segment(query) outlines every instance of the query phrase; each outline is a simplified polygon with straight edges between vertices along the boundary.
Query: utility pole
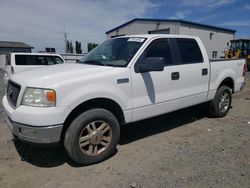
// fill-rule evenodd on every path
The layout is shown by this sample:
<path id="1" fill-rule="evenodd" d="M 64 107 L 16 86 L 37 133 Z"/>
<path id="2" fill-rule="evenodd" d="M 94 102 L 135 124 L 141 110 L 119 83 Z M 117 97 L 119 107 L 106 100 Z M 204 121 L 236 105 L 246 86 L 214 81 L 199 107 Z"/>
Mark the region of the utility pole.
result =
<path id="1" fill-rule="evenodd" d="M 67 53 L 67 34 L 65 30 L 65 23 L 64 26 L 64 30 L 63 34 L 64 32 L 64 36 L 65 48 L 65 53 Z"/>

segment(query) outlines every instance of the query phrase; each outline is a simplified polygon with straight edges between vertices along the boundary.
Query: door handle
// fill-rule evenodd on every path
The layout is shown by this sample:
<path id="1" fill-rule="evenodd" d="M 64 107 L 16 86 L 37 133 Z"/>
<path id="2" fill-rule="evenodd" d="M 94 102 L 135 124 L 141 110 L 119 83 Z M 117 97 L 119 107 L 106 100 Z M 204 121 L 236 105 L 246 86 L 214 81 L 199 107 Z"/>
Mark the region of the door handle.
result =
<path id="1" fill-rule="evenodd" d="M 172 72 L 171 75 L 171 79 L 174 80 L 179 80 L 180 76 L 179 72 Z"/>
<path id="2" fill-rule="evenodd" d="M 202 70 L 202 76 L 204 76 L 208 74 L 208 70 L 209 69 L 205 68 L 203 69 Z"/>

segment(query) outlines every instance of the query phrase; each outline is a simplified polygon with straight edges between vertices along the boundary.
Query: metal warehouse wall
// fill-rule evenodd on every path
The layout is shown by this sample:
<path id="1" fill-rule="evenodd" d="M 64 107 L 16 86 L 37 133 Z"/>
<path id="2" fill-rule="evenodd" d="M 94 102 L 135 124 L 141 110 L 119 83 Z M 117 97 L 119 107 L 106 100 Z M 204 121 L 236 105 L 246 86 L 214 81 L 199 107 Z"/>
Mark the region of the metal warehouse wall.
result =
<path id="1" fill-rule="evenodd" d="M 31 49 L 27 48 L 4 48 L 0 47 L 0 54 L 6 53 L 19 52 L 25 52 L 30 53 L 31 51 Z"/>
<path id="2" fill-rule="evenodd" d="M 224 56 L 224 51 L 226 47 L 227 49 L 227 44 L 230 40 L 234 39 L 234 33 L 229 32 L 216 29 L 203 27 L 192 25 L 176 22 L 159 22 L 151 21 L 153 22 L 146 21 L 148 22 L 142 21 L 135 21 L 118 29 L 111 32 L 107 34 L 107 39 L 111 38 L 113 36 L 139 34 L 148 34 L 149 31 L 159 30 L 166 29 L 170 29 L 170 34 L 176 34 L 191 35 L 200 37 L 208 53 L 209 58 L 213 58 L 213 51 L 217 52 L 217 58 Z M 213 32 L 211 40 L 210 38 L 210 34 Z"/>
<path id="3" fill-rule="evenodd" d="M 149 31 L 151 31 L 165 29 L 170 29 L 170 34 L 178 34 L 179 32 L 179 23 L 175 23 L 157 22 L 146 22 L 146 23 L 142 21 L 138 21 L 134 22 L 124 26 L 124 27 L 118 29 L 107 34 L 107 39 L 111 38 L 113 36 L 119 35 L 123 35 L 142 34 L 148 34 Z"/>
<path id="4" fill-rule="evenodd" d="M 224 56 L 224 51 L 226 47 L 227 49 L 227 44 L 230 40 L 234 39 L 234 34 L 229 32 L 213 29 L 209 29 L 197 26 L 192 26 L 181 24 L 180 29 L 180 34 L 187 35 L 199 36 L 201 39 L 207 51 L 209 58 L 212 58 L 212 55 L 213 51 L 217 51 L 218 54 L 217 57 L 218 58 L 222 56 Z M 210 34 L 213 33 L 212 36 L 211 40 L 210 38 Z"/>

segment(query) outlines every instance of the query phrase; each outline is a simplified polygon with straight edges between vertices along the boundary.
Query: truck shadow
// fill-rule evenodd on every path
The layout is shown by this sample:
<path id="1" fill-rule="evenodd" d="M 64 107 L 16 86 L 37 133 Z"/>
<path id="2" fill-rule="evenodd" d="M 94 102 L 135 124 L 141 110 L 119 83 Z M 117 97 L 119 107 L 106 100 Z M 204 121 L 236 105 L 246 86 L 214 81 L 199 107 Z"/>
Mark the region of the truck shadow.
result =
<path id="1" fill-rule="evenodd" d="M 62 146 L 52 147 L 43 147 L 34 145 L 30 145 L 19 141 L 20 140 L 14 140 L 14 144 L 17 151 L 21 159 L 21 161 L 24 161 L 29 163 L 35 166 L 50 168 L 48 167 L 54 167 L 62 165 L 66 162 L 70 163 L 70 160 L 67 155 L 63 147 Z"/>
<path id="2" fill-rule="evenodd" d="M 146 137 L 167 131 L 178 127 L 195 121 L 209 116 L 208 113 L 208 108 L 207 104 L 202 104 L 187 108 L 170 113 L 159 116 L 145 120 L 134 123 L 129 124 L 122 126 L 121 131 L 121 135 L 119 143 L 120 145 L 124 145 L 141 139 Z"/>
<path id="3" fill-rule="evenodd" d="M 190 123 L 208 116 L 207 111 L 207 106 L 204 104 L 184 109 L 171 113 L 149 119 L 138 122 L 125 125 L 121 127 L 121 135 L 119 143 L 120 145 L 124 145 L 144 138 L 153 135 L 167 131 L 189 123 Z M 47 168 L 54 167 L 62 165 L 66 163 L 73 167 L 81 167 L 81 166 L 74 164 L 67 155 L 63 147 L 62 146 L 54 147 L 43 147 L 35 146 L 23 143 L 18 140 L 14 140 L 14 144 L 19 155 L 21 160 L 29 163 L 35 166 Z M 117 149 L 116 151 L 111 157 L 117 153 Z"/>

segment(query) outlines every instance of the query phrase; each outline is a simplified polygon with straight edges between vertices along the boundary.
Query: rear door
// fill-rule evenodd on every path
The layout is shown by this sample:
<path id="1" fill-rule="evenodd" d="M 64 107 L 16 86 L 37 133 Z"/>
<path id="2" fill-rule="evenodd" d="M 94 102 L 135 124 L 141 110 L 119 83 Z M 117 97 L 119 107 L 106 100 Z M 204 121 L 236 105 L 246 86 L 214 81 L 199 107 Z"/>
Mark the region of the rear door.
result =
<path id="1" fill-rule="evenodd" d="M 191 38 L 174 38 L 170 40 L 173 53 L 174 60 L 173 61 L 173 65 L 168 68 L 171 80 L 170 85 L 171 90 L 170 91 L 171 94 L 169 100 L 177 100 L 177 105 L 179 107 L 178 100 L 183 101 L 185 106 L 190 106 L 188 105 L 197 104 L 206 101 L 207 94 L 208 90 L 209 76 L 209 68 L 210 70 L 209 63 L 203 57 L 202 53 L 198 44 L 196 40 Z"/>
<path id="2" fill-rule="evenodd" d="M 192 39 L 166 39 L 157 39 L 151 43 L 142 55 L 147 57 L 154 56 L 159 57 L 164 57 L 166 61 L 164 70 L 160 72 L 138 73 L 132 72 L 133 105 L 133 119 L 134 121 L 162 114 L 206 101 L 207 91 L 208 91 L 209 71 L 208 62 L 204 63 L 201 52 L 196 40 Z M 141 56 L 136 63 L 141 63 Z M 153 51 L 158 51 L 150 54 Z"/>

